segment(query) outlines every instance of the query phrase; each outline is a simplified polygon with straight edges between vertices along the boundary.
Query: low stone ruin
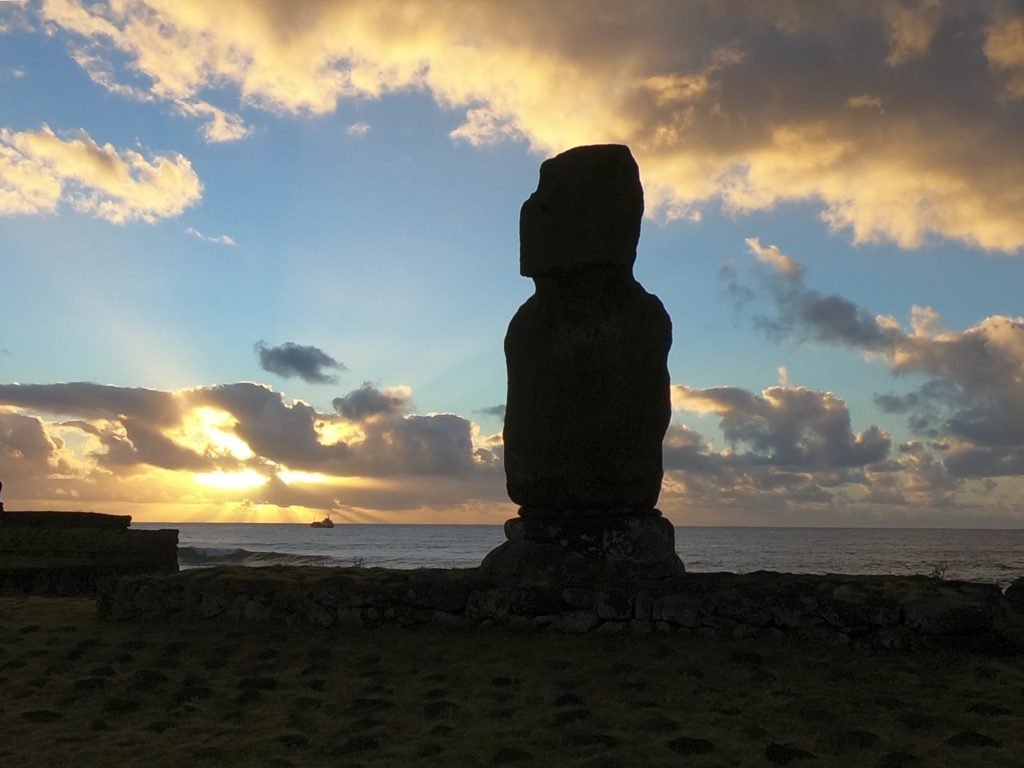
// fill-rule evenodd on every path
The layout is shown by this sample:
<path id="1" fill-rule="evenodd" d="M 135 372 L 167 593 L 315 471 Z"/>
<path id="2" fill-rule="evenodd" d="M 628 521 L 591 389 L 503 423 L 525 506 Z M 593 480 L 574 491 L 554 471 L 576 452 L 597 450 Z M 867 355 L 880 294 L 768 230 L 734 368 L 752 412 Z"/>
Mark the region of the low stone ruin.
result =
<path id="1" fill-rule="evenodd" d="M 177 530 L 129 530 L 131 516 L 79 512 L 8 512 L 0 513 L 0 595 L 80 596 L 95 595 L 99 581 L 105 577 L 132 574 L 177 572 Z"/>
<path id="2" fill-rule="evenodd" d="M 230 567 L 188 570 L 177 574 L 128 576 L 103 582 L 98 597 L 98 613 L 107 620 L 219 621 L 287 623 L 323 628 L 352 626 L 373 627 L 392 625 L 494 626 L 573 633 L 694 633 L 710 637 L 792 636 L 886 648 L 901 648 L 970 642 L 1024 651 L 1024 604 L 1013 596 L 1024 589 L 1024 577 L 1003 593 L 997 585 L 950 581 L 924 576 L 876 576 L 804 575 L 761 572 L 748 574 L 688 573 L 672 578 L 618 585 L 560 586 L 545 584 L 502 585 L 488 581 L 478 569 L 427 569 L 411 570 L 274 566 L 266 568 Z"/>
<path id="3" fill-rule="evenodd" d="M 674 529 L 656 508 L 662 480 L 662 443 L 671 415 L 668 358 L 672 332 L 670 319 L 658 298 L 646 292 L 632 275 L 644 206 L 638 167 L 627 147 L 619 145 L 579 146 L 542 163 L 538 188 L 523 205 L 520 220 L 520 273 L 534 280 L 536 291 L 512 318 L 505 340 L 508 382 L 504 435 L 505 466 L 509 498 L 521 505 L 518 517 L 505 523 L 507 542 L 488 555 L 481 568 L 492 578 L 513 583 L 540 579 L 559 584 L 674 576 L 684 569 L 674 550 Z"/>

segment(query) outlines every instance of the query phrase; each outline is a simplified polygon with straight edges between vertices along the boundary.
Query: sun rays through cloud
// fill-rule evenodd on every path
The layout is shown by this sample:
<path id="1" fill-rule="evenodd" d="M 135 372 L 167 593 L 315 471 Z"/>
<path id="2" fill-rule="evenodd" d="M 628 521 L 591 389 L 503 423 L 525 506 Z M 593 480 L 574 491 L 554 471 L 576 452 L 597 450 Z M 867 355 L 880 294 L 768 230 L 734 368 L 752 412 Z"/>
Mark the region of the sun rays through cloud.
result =
<path id="1" fill-rule="evenodd" d="M 533 287 L 518 274 L 518 215 L 545 157 L 582 143 L 627 143 L 641 169 L 646 208 L 636 273 L 673 316 L 675 345 L 669 359 L 673 420 L 665 439 L 662 509 L 677 522 L 1024 525 L 1024 334 L 1017 287 L 1024 279 L 1024 11 L 1002 0 L 830 3 L 787 3 L 645 0 L 627 4 L 297 0 L 287 4 L 221 0 L 35 0 L 0 4 L 0 253 L 5 291 L 0 307 L 0 475 L 9 507 L 129 510 L 140 519 L 308 520 L 329 513 L 354 521 L 501 521 L 509 512 L 503 476 L 504 336 L 509 319 Z"/>

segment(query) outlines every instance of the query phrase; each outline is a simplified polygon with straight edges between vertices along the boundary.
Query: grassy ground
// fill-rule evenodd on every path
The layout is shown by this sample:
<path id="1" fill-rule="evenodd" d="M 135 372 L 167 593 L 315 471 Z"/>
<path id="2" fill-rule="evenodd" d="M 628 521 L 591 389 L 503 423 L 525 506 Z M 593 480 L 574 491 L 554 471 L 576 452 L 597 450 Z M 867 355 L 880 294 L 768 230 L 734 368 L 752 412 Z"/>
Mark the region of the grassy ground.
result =
<path id="1" fill-rule="evenodd" d="M 1024 766 L 1024 657 L 991 658 L 965 652 L 876 653 L 787 640 L 720 640 L 672 635 L 573 636 L 505 628 L 345 630 L 210 622 L 188 626 L 100 623 L 89 599 L 0 599 L 0 764 L 6 768 L 60 766 L 406 766 L 748 766 Z"/>

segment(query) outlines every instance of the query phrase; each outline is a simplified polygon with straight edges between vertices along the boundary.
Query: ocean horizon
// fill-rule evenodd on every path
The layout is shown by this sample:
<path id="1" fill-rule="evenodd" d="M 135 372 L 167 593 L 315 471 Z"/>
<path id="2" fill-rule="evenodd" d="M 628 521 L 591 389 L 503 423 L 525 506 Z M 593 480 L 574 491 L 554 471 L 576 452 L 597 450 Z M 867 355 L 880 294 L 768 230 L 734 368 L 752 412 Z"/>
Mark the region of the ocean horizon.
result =
<path id="1" fill-rule="evenodd" d="M 761 526 L 676 526 L 676 551 L 689 571 L 745 573 L 762 570 L 805 573 L 923 575 L 1007 585 L 1024 574 L 1024 529 Z M 179 563 L 183 569 L 233 564 L 254 567 L 277 565 L 355 566 L 395 568 L 474 568 L 489 551 L 505 541 L 502 524 L 340 523 L 330 530 L 292 523 L 165 523 L 133 523 L 132 528 L 149 529 L 172 527 L 179 529 Z"/>

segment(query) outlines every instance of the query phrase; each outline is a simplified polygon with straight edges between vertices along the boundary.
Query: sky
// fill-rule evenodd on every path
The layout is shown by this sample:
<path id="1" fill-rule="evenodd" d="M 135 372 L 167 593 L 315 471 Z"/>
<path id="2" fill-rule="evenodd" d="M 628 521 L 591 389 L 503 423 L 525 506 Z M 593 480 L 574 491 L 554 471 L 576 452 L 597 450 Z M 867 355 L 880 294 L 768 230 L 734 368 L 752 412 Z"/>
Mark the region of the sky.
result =
<path id="1" fill-rule="evenodd" d="M 954 0 L 547 2 L 252 0 L 0 0 L 0 477 L 7 509 L 72 509 L 131 514 L 136 521 L 308 522 L 329 514 L 338 522 L 499 523 L 517 511 L 505 496 L 501 438 L 505 380 L 502 340 L 509 320 L 534 287 L 518 273 L 518 217 L 544 159 L 579 144 L 626 143 L 640 166 L 647 204 L 634 274 L 672 316 L 672 420 L 664 444 L 665 475 L 659 507 L 677 525 L 1023 527 L 1024 518 L 1024 73 L 1024 4 Z"/>

